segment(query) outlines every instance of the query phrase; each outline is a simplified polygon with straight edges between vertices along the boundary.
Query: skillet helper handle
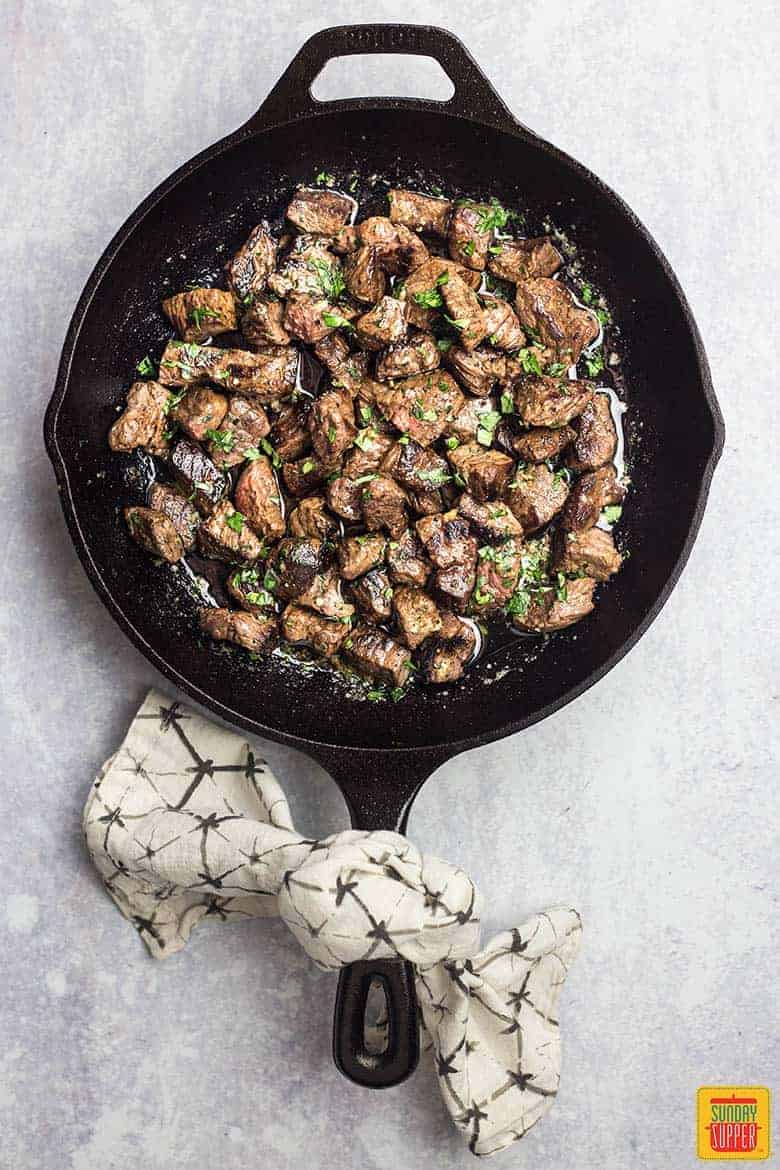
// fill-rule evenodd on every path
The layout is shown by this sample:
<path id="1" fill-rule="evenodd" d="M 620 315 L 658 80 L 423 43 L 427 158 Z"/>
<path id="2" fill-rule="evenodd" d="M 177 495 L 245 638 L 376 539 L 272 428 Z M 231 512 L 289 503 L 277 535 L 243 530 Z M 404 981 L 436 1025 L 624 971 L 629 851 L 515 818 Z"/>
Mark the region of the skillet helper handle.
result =
<path id="1" fill-rule="evenodd" d="M 448 30 L 433 26 L 402 24 L 363 24 L 338 26 L 319 31 L 306 41 L 255 115 L 242 127 L 242 131 L 254 131 L 305 116 L 341 108 L 384 105 L 396 109 L 430 109 L 465 117 L 516 133 L 518 123 L 461 41 Z M 311 86 L 329 60 L 336 57 L 361 54 L 400 54 L 430 57 L 437 61 L 454 85 L 454 95 L 447 101 L 394 98 L 348 99 L 321 103 L 312 96 Z"/>
<path id="2" fill-rule="evenodd" d="M 391 1087 L 404 1081 L 416 1068 L 419 1058 L 419 1026 L 413 967 L 409 962 L 393 959 L 354 962 L 340 972 L 334 1015 L 333 1053 L 336 1066 L 343 1075 L 360 1086 L 374 1089 Z M 369 989 L 373 981 L 379 981 L 384 992 L 388 1021 L 386 1049 L 374 1053 L 367 1047 L 365 1037 L 365 1013 Z"/>

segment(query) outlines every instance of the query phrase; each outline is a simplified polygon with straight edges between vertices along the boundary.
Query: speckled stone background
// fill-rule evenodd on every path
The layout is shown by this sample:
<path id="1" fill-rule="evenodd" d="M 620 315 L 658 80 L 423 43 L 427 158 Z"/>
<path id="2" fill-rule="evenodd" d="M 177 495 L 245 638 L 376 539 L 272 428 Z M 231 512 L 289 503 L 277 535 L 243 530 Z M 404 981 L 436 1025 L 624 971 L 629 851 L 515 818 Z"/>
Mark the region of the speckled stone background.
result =
<path id="1" fill-rule="evenodd" d="M 561 899 L 580 907 L 586 924 L 585 945 L 563 998 L 564 1075 L 552 1115 L 495 1165 L 551 1170 L 668 1170 L 694 1166 L 694 1091 L 700 1083 L 774 1083 L 777 953 L 772 898 L 776 870 L 778 517 L 776 132 L 778 23 L 773 4 L 751 0 L 507 4 L 420 1 L 407 10 L 386 2 L 290 3 L 7 0 L 2 10 L 2 256 L 3 416 L 2 699 L 0 1165 L 15 1170 L 152 1170 L 467 1167 L 472 1159 L 448 1123 L 433 1078 L 422 1068 L 410 1083 L 378 1095 L 357 1089 L 338 1076 L 329 1059 L 333 979 L 314 970 L 279 922 L 200 929 L 186 953 L 155 964 L 99 888 L 83 853 L 78 819 L 89 780 L 117 743 L 147 687 L 162 681 L 122 636 L 94 597 L 69 543 L 39 432 L 63 337 L 78 294 L 107 239 L 146 193 L 180 163 L 248 118 L 307 35 L 331 22 L 405 19 L 447 25 L 460 34 L 521 120 L 589 165 L 623 195 L 656 236 L 689 295 L 708 348 L 729 435 L 701 533 L 684 577 L 657 622 L 630 656 L 586 695 L 539 727 L 449 763 L 423 790 L 409 832 L 421 846 L 463 863 L 487 895 L 489 932 Z M 299 825 L 318 834 L 345 825 L 345 809 L 329 778 L 298 754 L 271 744 L 260 746 L 290 788 Z M 389 71 L 355 60 L 321 92 L 438 92 L 425 65 L 396 62 Z M 483 817 L 462 824 L 460 812 L 478 785 Z"/>

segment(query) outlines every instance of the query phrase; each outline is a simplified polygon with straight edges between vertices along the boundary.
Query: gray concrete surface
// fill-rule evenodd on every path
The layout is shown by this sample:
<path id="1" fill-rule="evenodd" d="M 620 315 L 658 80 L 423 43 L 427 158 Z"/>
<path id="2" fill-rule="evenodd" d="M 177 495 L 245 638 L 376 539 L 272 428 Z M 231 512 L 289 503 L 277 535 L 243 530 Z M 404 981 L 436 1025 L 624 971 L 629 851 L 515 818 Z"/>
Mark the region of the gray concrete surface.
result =
<path id="1" fill-rule="evenodd" d="M 82 853 L 78 819 L 88 784 L 156 675 L 112 623 L 89 588 L 67 538 L 39 432 L 63 337 L 76 298 L 105 242 L 141 198 L 177 164 L 247 119 L 304 38 L 329 22 L 405 18 L 447 25 L 461 35 L 522 121 L 586 162 L 627 199 L 663 246 L 687 291 L 707 344 L 729 434 L 698 544 L 672 600 L 641 644 L 598 687 L 539 727 L 446 765 L 418 800 L 409 831 L 421 846 L 464 864 L 489 899 L 488 931 L 558 900 L 571 900 L 585 916 L 585 947 L 563 996 L 563 1091 L 550 1117 L 495 1164 L 549 1170 L 665 1170 L 694 1166 L 694 1090 L 707 1083 L 773 1083 L 777 1074 L 773 870 L 776 877 L 777 685 L 777 256 L 776 201 L 778 24 L 774 6 L 761 2 L 649 0 L 507 5 L 421 0 L 408 12 L 386 2 L 289 3 L 8 0 L 2 11 L 2 297 L 3 381 L 2 733 L 0 1165 L 17 1170 L 237 1170 L 245 1166 L 370 1170 L 471 1165 L 424 1070 L 403 1087 L 375 1096 L 337 1076 L 328 1055 L 333 980 L 312 969 L 282 925 L 268 922 L 201 930 L 186 953 L 157 966 L 103 895 Z M 292 790 L 299 824 L 318 833 L 345 824 L 344 806 L 327 777 L 297 754 L 269 743 L 262 748 Z M 478 783 L 485 813 L 480 824 L 460 822 L 464 796 Z M 420 89 L 421 67 L 400 67 L 389 88 Z M 371 92 L 371 64 L 354 64 L 354 85 Z"/>

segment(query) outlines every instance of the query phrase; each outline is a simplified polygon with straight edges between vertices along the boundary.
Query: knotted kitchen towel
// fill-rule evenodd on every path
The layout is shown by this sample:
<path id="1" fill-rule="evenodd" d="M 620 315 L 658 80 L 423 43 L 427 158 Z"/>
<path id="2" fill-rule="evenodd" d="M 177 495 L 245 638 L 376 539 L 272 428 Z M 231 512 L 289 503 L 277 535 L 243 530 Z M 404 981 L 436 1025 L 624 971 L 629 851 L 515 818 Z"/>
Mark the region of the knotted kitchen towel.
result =
<path id="1" fill-rule="evenodd" d="M 462 869 L 423 853 L 399 833 L 347 831 L 319 840 L 305 839 L 294 830 L 285 794 L 269 769 L 244 740 L 152 690 L 139 711 L 120 749 L 104 766 L 89 795 L 83 816 L 88 848 L 108 891 L 157 959 L 183 948 L 194 926 L 206 915 L 224 919 L 279 915 L 318 966 L 335 970 L 358 959 L 402 957 L 413 962 L 424 1026 L 430 1037 L 442 1096 L 456 1126 L 464 1132 L 475 1155 L 491 1155 L 524 1135 L 550 1108 L 559 1084 L 560 1048 L 556 1003 L 582 933 L 578 913 L 558 907 L 498 935 L 479 950 L 480 895 Z"/>

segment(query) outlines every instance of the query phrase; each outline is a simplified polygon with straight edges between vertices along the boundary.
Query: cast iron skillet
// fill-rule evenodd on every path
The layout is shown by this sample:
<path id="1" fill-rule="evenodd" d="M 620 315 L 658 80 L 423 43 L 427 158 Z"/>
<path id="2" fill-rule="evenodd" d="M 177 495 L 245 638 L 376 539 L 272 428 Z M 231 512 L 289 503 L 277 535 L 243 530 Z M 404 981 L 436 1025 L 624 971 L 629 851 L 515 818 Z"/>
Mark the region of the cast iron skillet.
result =
<path id="1" fill-rule="evenodd" d="M 142 203 L 112 240 L 88 281 L 70 325 L 45 423 L 46 443 L 77 552 L 102 601 L 138 648 L 179 687 L 223 718 L 252 732 L 300 748 L 329 770 L 344 794 L 355 827 L 403 829 L 414 797 L 428 775 L 458 753 L 526 728 L 574 699 L 609 670 L 644 633 L 666 600 L 691 551 L 725 435 L 699 333 L 677 280 L 652 238 L 626 205 L 592 173 L 517 122 L 457 38 L 440 28 L 405 25 L 364 25 L 324 29 L 305 44 L 258 111 L 245 125 L 177 170 Z M 588 619 L 535 655 L 521 638 L 484 658 L 463 681 L 444 690 L 421 690 L 397 705 L 356 701 L 319 670 L 306 675 L 275 658 L 250 664 L 242 652 L 222 652 L 196 635 L 195 606 L 172 575 L 155 573 L 118 521 L 119 505 L 143 497 L 135 461 L 111 455 L 105 439 L 136 363 L 146 352 L 159 353 L 167 333 L 159 312 L 160 299 L 206 271 L 223 245 L 225 260 L 261 217 L 278 215 L 295 183 L 307 182 L 323 167 L 342 173 L 382 173 L 400 184 L 411 178 L 523 205 L 540 220 L 547 211 L 576 241 L 587 273 L 615 309 L 632 417 L 642 425 L 632 444 L 631 490 L 620 532 L 632 555 Z M 336 1003 L 334 1054 L 339 1069 L 356 1082 L 377 1088 L 399 1083 L 418 1060 L 416 1008 L 410 967 L 393 960 L 359 963 L 342 973 Z M 427 54 L 439 62 L 456 87 L 452 100 L 356 99 L 319 103 L 309 89 L 328 59 L 349 53 Z M 381 1056 L 367 1052 L 363 1038 L 364 999 L 372 976 L 385 987 L 390 1019 L 389 1047 Z"/>

